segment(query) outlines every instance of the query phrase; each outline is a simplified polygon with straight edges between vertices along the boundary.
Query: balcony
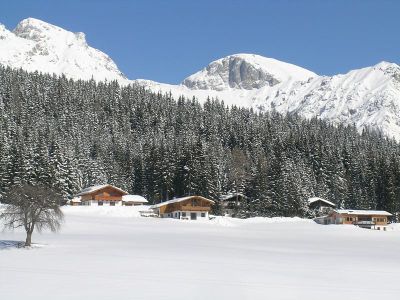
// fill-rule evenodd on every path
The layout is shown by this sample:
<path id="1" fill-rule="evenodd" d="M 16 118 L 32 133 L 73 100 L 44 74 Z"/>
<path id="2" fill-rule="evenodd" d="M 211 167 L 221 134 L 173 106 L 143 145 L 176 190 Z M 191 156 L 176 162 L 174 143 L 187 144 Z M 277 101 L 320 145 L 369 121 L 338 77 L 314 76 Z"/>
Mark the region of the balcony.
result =
<path id="1" fill-rule="evenodd" d="M 357 221 L 353 222 L 354 225 L 361 226 L 373 226 L 377 224 L 375 222 L 371 220 L 372 221 L 368 220 L 369 221 L 365 220 L 359 220 L 361 221 Z"/>
<path id="2" fill-rule="evenodd" d="M 209 211 L 210 209 L 210 207 L 194 206 L 181 206 L 180 209 L 182 211 Z"/>
<path id="3" fill-rule="evenodd" d="M 122 199 L 122 197 L 120 196 L 96 196 L 95 195 L 94 200 L 105 201 L 121 201 Z"/>

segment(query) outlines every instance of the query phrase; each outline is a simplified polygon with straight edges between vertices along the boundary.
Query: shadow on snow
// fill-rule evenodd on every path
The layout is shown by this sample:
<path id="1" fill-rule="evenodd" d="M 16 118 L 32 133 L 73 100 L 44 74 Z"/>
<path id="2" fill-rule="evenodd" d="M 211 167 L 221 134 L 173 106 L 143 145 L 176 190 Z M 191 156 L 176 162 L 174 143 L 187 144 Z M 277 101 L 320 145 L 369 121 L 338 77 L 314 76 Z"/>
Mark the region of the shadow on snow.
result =
<path id="1" fill-rule="evenodd" d="M 9 248 L 20 248 L 24 247 L 25 243 L 26 242 L 21 241 L 5 240 L 0 240 L 0 250 L 6 249 Z"/>

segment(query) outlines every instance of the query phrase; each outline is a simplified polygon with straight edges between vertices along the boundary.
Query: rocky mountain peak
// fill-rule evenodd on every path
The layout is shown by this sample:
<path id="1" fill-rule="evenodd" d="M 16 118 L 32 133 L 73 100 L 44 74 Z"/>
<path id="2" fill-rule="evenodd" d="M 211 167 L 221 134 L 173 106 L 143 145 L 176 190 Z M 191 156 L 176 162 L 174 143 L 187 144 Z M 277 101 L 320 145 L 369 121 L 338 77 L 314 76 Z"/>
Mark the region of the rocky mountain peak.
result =
<path id="1" fill-rule="evenodd" d="M 119 71 L 115 63 L 104 53 L 89 46 L 86 41 L 85 34 L 81 32 L 75 33 L 71 32 L 59 27 L 34 18 L 28 18 L 21 21 L 12 32 L 5 29 L 0 29 L 0 63 L 16 68 L 22 68 L 28 71 L 39 71 L 47 73 L 63 74 L 70 78 L 76 79 L 115 80 L 126 80 L 125 76 Z"/>
<path id="2" fill-rule="evenodd" d="M 64 34 L 65 30 L 59 27 L 52 25 L 40 20 L 32 18 L 28 18 L 21 21 L 16 27 L 13 31 L 15 35 L 21 38 L 27 39 L 38 42 L 49 37 L 49 34 L 59 33 L 63 32 Z"/>
<path id="3" fill-rule="evenodd" d="M 246 90 L 259 89 L 265 86 L 274 86 L 282 82 L 290 80 L 306 80 L 317 75 L 315 73 L 299 67 L 273 59 L 253 54 L 234 54 L 212 62 L 202 70 L 190 76 L 181 83 L 191 89 L 210 89 L 219 91 L 227 89 L 242 89 Z"/>

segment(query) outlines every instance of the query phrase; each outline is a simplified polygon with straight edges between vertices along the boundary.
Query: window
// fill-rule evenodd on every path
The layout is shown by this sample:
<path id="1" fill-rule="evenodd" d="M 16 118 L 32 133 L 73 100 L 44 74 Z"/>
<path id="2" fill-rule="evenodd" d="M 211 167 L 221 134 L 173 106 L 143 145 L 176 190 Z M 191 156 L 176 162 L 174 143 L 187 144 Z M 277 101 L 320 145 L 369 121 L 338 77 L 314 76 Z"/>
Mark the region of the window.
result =
<path id="1" fill-rule="evenodd" d="M 182 212 L 182 217 L 186 217 L 186 212 Z"/>
<path id="2" fill-rule="evenodd" d="M 229 209 L 233 209 L 236 208 L 236 204 L 234 202 L 230 202 L 227 204 L 227 208 Z"/>
<path id="3" fill-rule="evenodd" d="M 110 204 L 110 206 L 115 206 L 115 202 L 113 201 L 111 201 Z"/>
<path id="4" fill-rule="evenodd" d="M 198 206 L 198 200 L 194 199 L 192 201 L 192 205 L 193 207 Z"/>
<path id="5" fill-rule="evenodd" d="M 103 201 L 98 201 L 98 206 L 103 206 Z"/>
<path id="6" fill-rule="evenodd" d="M 206 214 L 205 213 L 201 213 L 201 217 L 204 217 L 202 218 L 206 217 Z"/>

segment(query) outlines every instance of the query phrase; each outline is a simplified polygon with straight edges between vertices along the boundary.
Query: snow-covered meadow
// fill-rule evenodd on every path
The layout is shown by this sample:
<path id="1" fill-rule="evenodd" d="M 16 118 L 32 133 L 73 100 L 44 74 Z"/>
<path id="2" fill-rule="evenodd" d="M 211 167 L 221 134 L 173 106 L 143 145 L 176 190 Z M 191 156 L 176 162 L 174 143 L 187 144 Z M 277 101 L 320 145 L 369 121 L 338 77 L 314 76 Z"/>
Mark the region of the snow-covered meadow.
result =
<path id="1" fill-rule="evenodd" d="M 59 233 L 34 234 L 33 239 L 38 245 L 30 249 L 5 248 L 13 241 L 24 240 L 23 231 L 0 232 L 0 281 L 1 299 L 108 299 L 294 299 L 372 299 L 394 297 L 400 294 L 400 288 L 397 283 L 400 275 L 400 227 L 394 225 L 392 231 L 383 232 L 362 229 L 350 226 L 318 225 L 309 220 L 282 218 L 257 218 L 242 220 L 221 217 L 208 221 L 188 221 L 139 217 L 138 207 L 65 207 L 65 224 Z"/>

